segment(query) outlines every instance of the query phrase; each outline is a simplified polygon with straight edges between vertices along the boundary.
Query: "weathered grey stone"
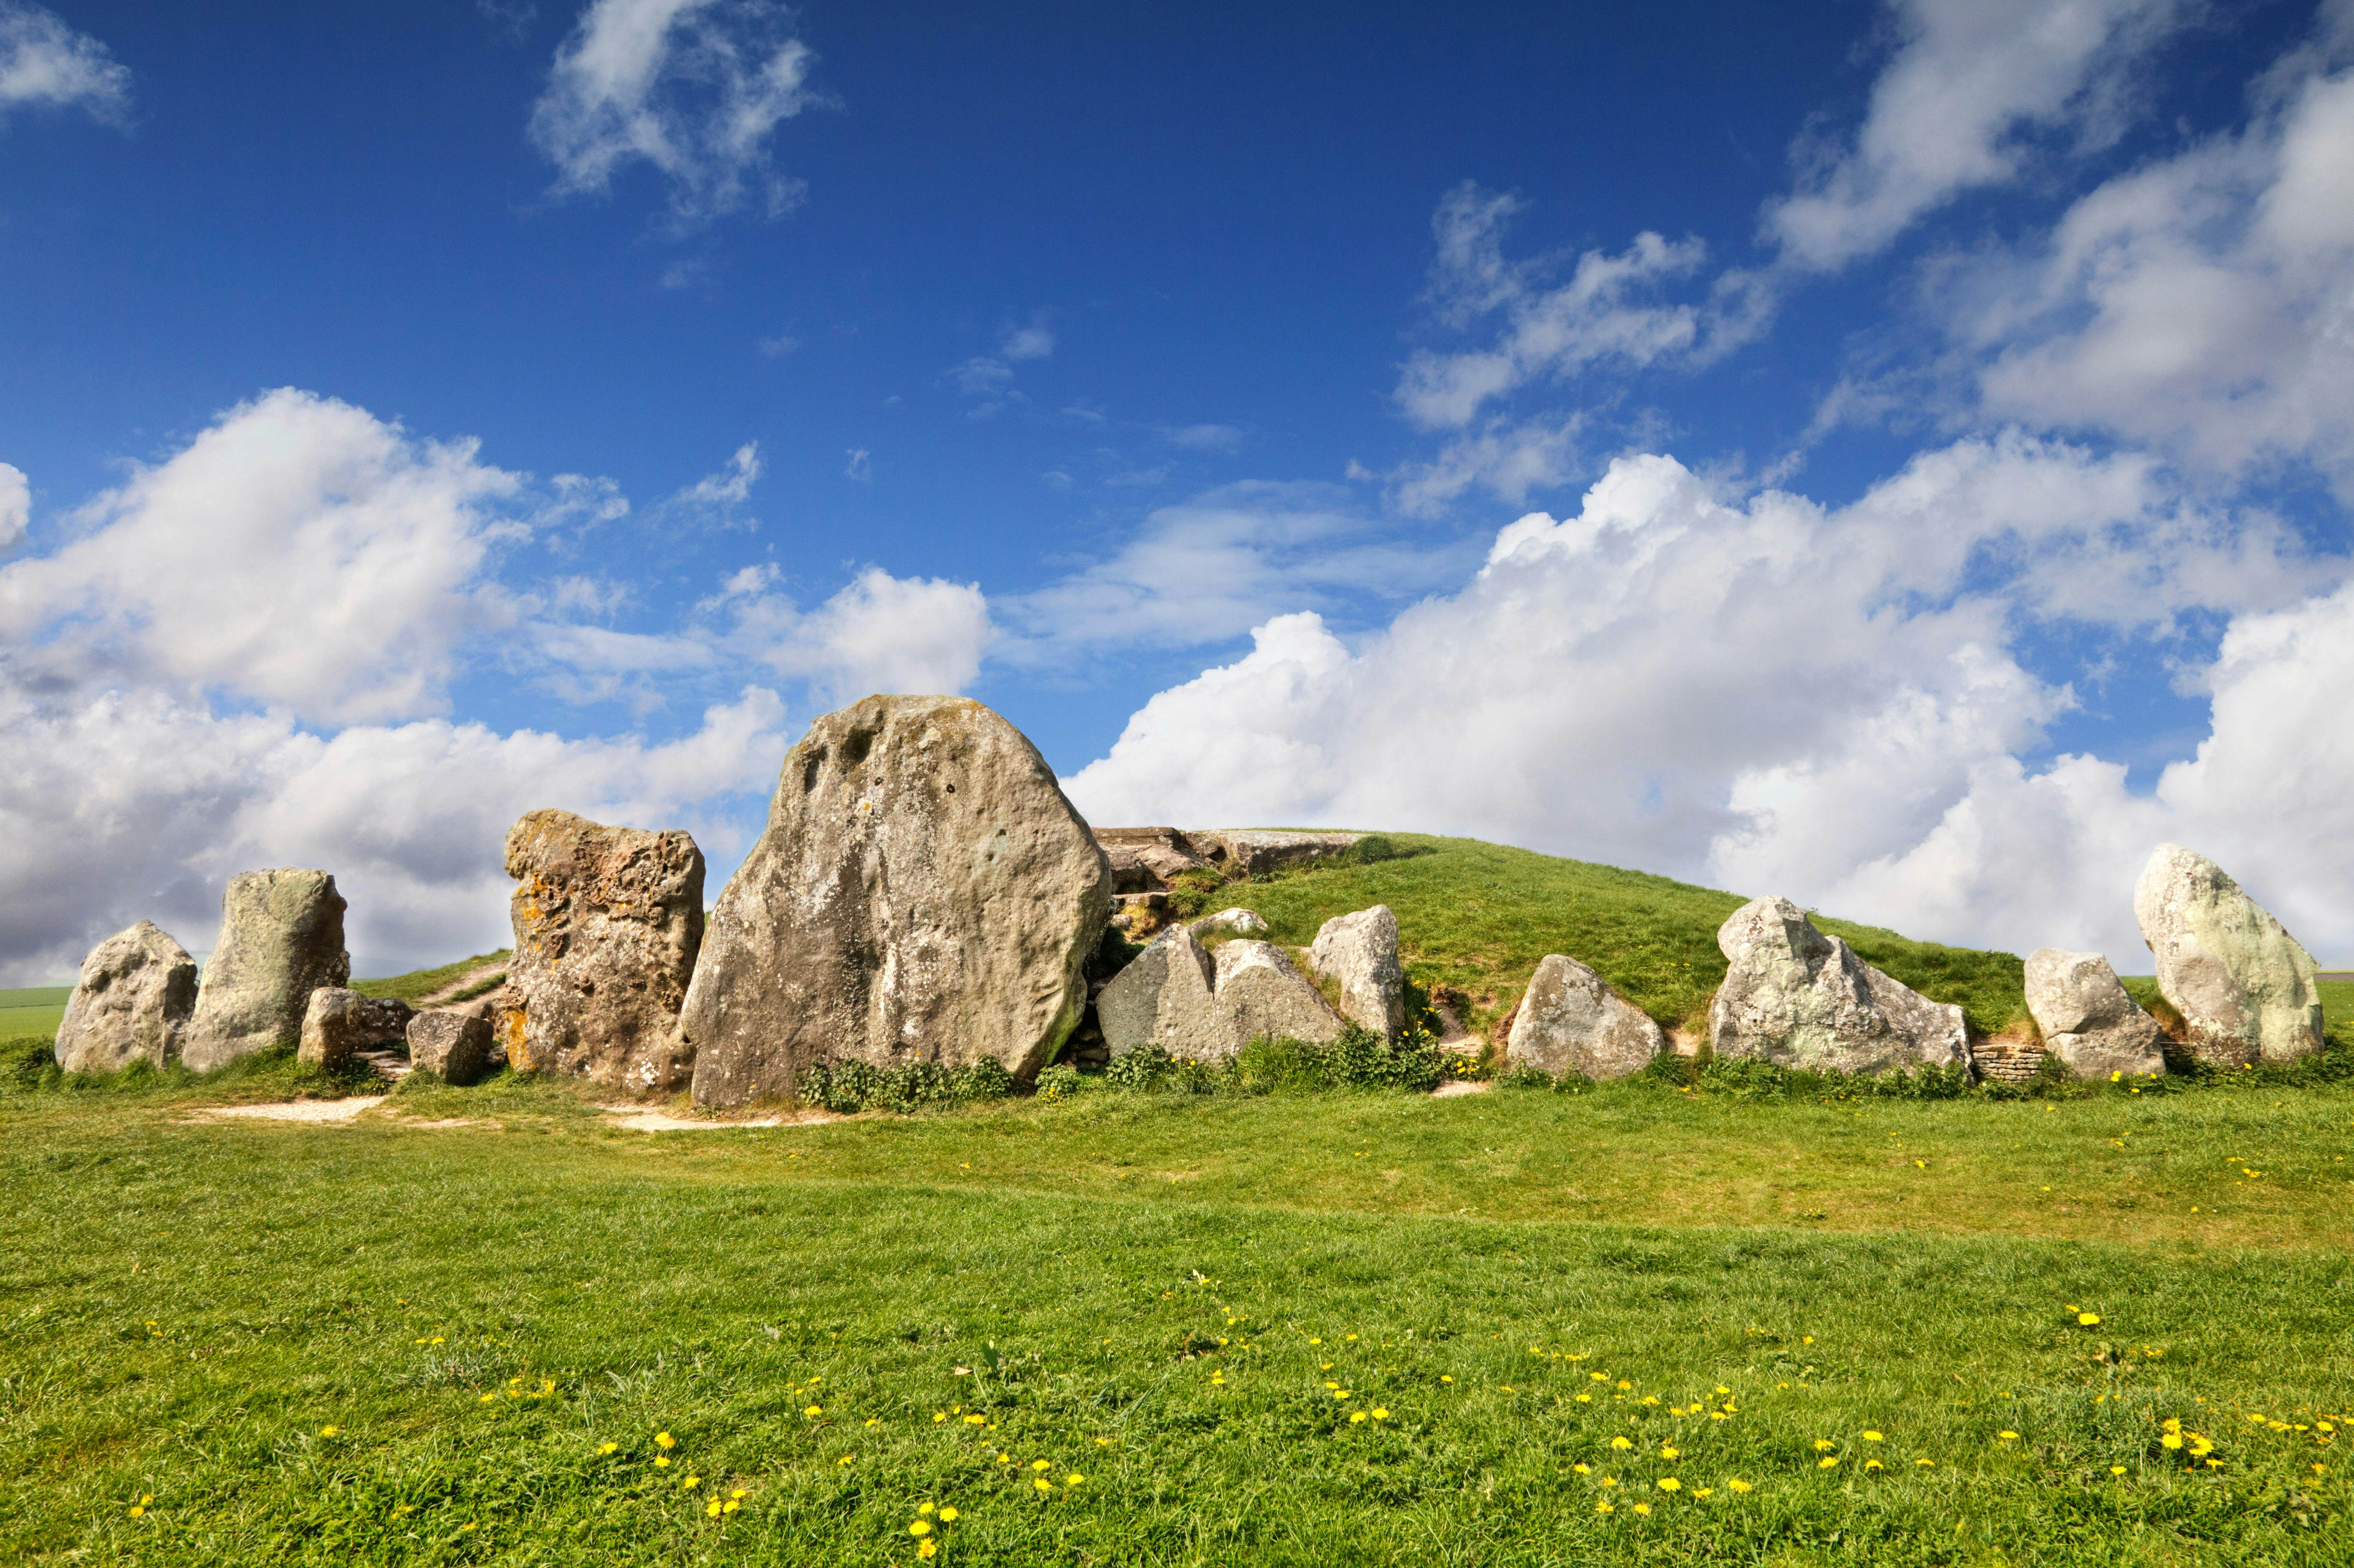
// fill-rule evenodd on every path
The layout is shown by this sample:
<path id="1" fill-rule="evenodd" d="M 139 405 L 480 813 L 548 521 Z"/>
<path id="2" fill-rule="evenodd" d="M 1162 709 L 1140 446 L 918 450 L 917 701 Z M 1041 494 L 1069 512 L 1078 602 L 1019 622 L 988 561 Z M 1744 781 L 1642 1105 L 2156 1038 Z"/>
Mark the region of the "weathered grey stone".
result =
<path id="1" fill-rule="evenodd" d="M 376 1000 L 345 988 L 322 987 L 312 992 L 306 1007 L 298 1050 L 298 1060 L 311 1065 L 339 1065 L 360 1053 L 403 1041 L 413 1009 L 397 999 Z"/>
<path id="2" fill-rule="evenodd" d="M 2163 1073 L 2163 1033 L 2156 1021 L 2135 1002 L 2103 954 L 2046 948 L 2031 953 L 2025 964 L 2025 992 L 2029 1010 L 2043 1037 L 2043 1046 L 2083 1079 L 2105 1079 L 2115 1072 L 2133 1076 Z"/>
<path id="3" fill-rule="evenodd" d="M 1762 1059 L 1788 1068 L 1874 1074 L 1926 1065 L 1969 1065 L 1970 1058 L 1964 1016 L 1958 1006 L 1933 1002 L 1861 960 L 1840 938 L 1822 934 L 1788 899 L 1768 895 L 1740 908 L 1721 927 L 1717 940 L 1731 967 L 1711 1009 L 1712 1047 L 1720 1057 Z"/>
<path id="4" fill-rule="evenodd" d="M 1357 832 L 1270 830 L 1211 829 L 1187 831 L 1184 836 L 1195 853 L 1207 863 L 1247 876 L 1334 857 L 1355 846 L 1365 835 Z"/>
<path id="5" fill-rule="evenodd" d="M 458 1087 L 478 1083 L 492 1063 L 493 1028 L 486 1017 L 455 1009 L 421 1012 L 408 1022 L 408 1039 L 412 1067 Z"/>
<path id="6" fill-rule="evenodd" d="M 178 1055 L 183 1033 L 194 1009 L 197 988 L 197 968 L 187 951 L 150 921 L 142 920 L 98 944 L 85 959 L 56 1037 L 54 1053 L 61 1071 L 77 1074 L 111 1074 L 141 1060 L 160 1069 Z"/>
<path id="7" fill-rule="evenodd" d="M 1248 938 L 1264 937 L 1270 929 L 1267 921 L 1255 912 L 1246 908 L 1233 907 L 1195 918 L 1186 924 L 1198 936 L 1222 933 Z"/>
<path id="8" fill-rule="evenodd" d="M 1619 996 L 1590 967 L 1564 955 L 1550 955 L 1543 959 L 1515 1010 L 1504 1055 L 1510 1069 L 1534 1068 L 1558 1079 L 1571 1073 L 1596 1080 L 1623 1077 L 1643 1069 L 1668 1045 L 1666 1034 L 1652 1019 Z"/>
<path id="9" fill-rule="evenodd" d="M 217 944 L 203 968 L 195 1011 L 183 1038 L 182 1060 L 192 1071 L 211 1071 L 249 1054 L 298 1042 L 313 990 L 344 986 L 349 979 L 349 958 L 344 943 L 343 917 L 346 907 L 331 874 L 320 870 L 277 868 L 231 876 L 224 894 L 222 924 Z"/>
<path id="10" fill-rule="evenodd" d="M 1096 1001 L 1108 1053 L 1115 1056 L 1154 1044 L 1180 1060 L 1213 1061 L 1229 1058 L 1255 1038 L 1267 1034 L 1324 1044 L 1338 1036 L 1347 1025 L 1279 947 L 1254 940 L 1227 940 L 1212 954 L 1187 927 L 1176 926 L 1162 934 L 1115 977 Z"/>
<path id="11" fill-rule="evenodd" d="M 704 938 L 704 858 L 689 833 L 606 826 L 558 810 L 539 810 L 521 817 L 505 840 L 505 870 L 516 882 L 510 906 L 514 942 L 496 1026 L 508 1063 L 518 1071 L 564 1073 L 631 1093 L 666 1093 L 686 1084 L 692 1063 L 677 1038 L 676 1022 Z"/>
<path id="12" fill-rule="evenodd" d="M 694 1054 L 694 1099 L 705 1107 L 791 1097 L 802 1069 L 822 1060 L 859 1059 L 882 1068 L 918 1059 L 953 1067 L 992 1057 L 1020 1079 L 1034 1075 L 1078 1022 L 1087 996 L 1082 969 L 1109 915 L 1110 876 L 1102 852 L 1034 746 L 1003 718 L 974 701 L 947 696 L 876 696 L 820 719 L 787 757 L 765 832 L 718 899 L 680 1022 Z"/>
<path id="13" fill-rule="evenodd" d="M 1310 960 L 1319 974 L 1338 983 L 1341 992 L 1341 1012 L 1345 1018 L 1373 1033 L 1396 1037 L 1405 1028 L 1405 978 L 1398 952 L 1398 927 L 1394 912 L 1384 904 L 1334 917 L 1323 923 L 1310 948 Z"/>
<path id="14" fill-rule="evenodd" d="M 1170 827 L 1097 829 L 1093 834 L 1105 852 L 1113 879 L 1115 894 L 1165 892 L 1180 873 L 1204 864 L 1183 832 Z"/>
<path id="15" fill-rule="evenodd" d="M 2159 991 L 2183 1019 L 2182 1048 L 2191 1056 L 2221 1066 L 2291 1061 L 2321 1049 L 2324 1023 L 2316 962 L 2275 918 L 2255 903 L 2213 862 L 2177 844 L 2159 844 L 2135 885 L 2134 907 L 2144 938 L 2155 955 Z"/>

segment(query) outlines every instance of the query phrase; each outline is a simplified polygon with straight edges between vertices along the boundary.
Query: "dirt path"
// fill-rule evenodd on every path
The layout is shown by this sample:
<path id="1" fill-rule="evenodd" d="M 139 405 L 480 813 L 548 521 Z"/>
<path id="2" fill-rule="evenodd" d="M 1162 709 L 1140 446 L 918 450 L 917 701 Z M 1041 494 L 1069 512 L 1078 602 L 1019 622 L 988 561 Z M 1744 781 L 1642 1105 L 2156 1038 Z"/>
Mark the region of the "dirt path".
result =
<path id="1" fill-rule="evenodd" d="M 347 1123 L 383 1102 L 386 1095 L 354 1097 L 333 1100 L 307 1100 L 199 1108 L 196 1114 L 200 1117 L 249 1118 L 314 1123 Z"/>
<path id="2" fill-rule="evenodd" d="M 410 1004 L 419 1011 L 451 1004 L 475 987 L 495 980 L 504 980 L 511 960 L 501 961 L 481 965 L 429 993 L 415 999 Z"/>

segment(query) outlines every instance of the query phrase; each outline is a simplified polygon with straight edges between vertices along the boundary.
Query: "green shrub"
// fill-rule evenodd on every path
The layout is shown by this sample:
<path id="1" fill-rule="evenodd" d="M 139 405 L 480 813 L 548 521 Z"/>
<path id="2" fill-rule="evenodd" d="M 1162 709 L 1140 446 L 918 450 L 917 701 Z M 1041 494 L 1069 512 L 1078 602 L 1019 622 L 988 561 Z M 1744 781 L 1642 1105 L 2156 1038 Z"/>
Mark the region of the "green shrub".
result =
<path id="1" fill-rule="evenodd" d="M 1106 1083 L 1115 1087 L 1130 1090 L 1148 1091 L 1161 1087 L 1174 1071 L 1175 1064 L 1165 1049 L 1157 1044 L 1146 1044 L 1111 1058 L 1103 1075 Z"/>
<path id="2" fill-rule="evenodd" d="M 1035 1086 L 1036 1097 L 1052 1102 L 1068 1098 L 1085 1091 L 1090 1085 L 1090 1079 L 1071 1063 L 1057 1063 L 1044 1069 L 1038 1075 Z"/>
<path id="3" fill-rule="evenodd" d="M 855 1058 L 818 1064 L 803 1072 L 799 1086 L 799 1100 L 844 1116 L 870 1108 L 910 1113 L 928 1106 L 956 1106 L 1004 1098 L 1013 1091 L 1012 1074 L 992 1058 L 986 1058 L 953 1070 L 932 1062 L 907 1062 L 885 1070 Z"/>

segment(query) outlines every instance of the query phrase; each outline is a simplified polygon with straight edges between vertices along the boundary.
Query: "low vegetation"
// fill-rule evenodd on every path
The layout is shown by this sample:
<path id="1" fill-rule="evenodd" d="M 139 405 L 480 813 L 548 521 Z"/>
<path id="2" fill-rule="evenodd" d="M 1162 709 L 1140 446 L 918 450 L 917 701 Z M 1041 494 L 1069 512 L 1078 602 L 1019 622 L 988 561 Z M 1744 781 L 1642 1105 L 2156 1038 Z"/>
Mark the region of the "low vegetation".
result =
<path id="1" fill-rule="evenodd" d="M 502 964 L 512 956 L 511 949 L 499 949 L 439 967 L 386 979 L 355 980 L 351 988 L 376 999 L 412 1001 L 445 990 L 475 971 Z M 477 985 L 464 989 L 466 998 L 493 989 L 504 975 L 500 972 L 484 976 Z"/>

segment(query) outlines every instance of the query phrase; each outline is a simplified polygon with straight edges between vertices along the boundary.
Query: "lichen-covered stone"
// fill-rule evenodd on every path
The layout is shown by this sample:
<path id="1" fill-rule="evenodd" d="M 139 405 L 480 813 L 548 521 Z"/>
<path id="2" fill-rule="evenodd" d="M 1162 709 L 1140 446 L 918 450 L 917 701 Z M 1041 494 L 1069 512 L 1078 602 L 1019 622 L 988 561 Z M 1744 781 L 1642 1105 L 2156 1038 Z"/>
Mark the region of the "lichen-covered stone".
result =
<path id="1" fill-rule="evenodd" d="M 1345 1018 L 1372 1032 L 1394 1038 L 1402 1033 L 1405 1023 L 1405 979 L 1398 951 L 1399 935 L 1394 913 L 1384 904 L 1334 917 L 1322 924 L 1310 948 L 1310 959 L 1319 974 L 1337 983 L 1342 995 L 1339 1011 Z"/>
<path id="2" fill-rule="evenodd" d="M 1962 1009 L 1932 1001 L 1861 960 L 1841 938 L 1823 934 L 1787 898 L 1767 896 L 1735 910 L 1720 929 L 1718 942 L 1731 967 L 1711 1009 L 1711 1044 L 1719 1057 L 1757 1059 L 1796 1069 L 1867 1074 L 1925 1066 L 1968 1066 L 1970 1056 Z"/>
<path id="3" fill-rule="evenodd" d="M 182 1034 L 196 1002 L 197 969 L 193 959 L 176 941 L 149 921 L 143 919 L 101 941 L 85 959 L 56 1037 L 54 1053 L 60 1069 L 72 1074 L 111 1074 L 140 1061 L 160 1069 L 178 1055 Z"/>
<path id="4" fill-rule="evenodd" d="M 1668 1047 L 1666 1036 L 1655 1021 L 1619 996 L 1593 969 L 1575 959 L 1556 954 L 1543 958 L 1514 1011 L 1504 1055 L 1511 1069 L 1532 1068 L 1557 1078 L 1572 1074 L 1597 1080 L 1623 1077 L 1641 1070 Z"/>
<path id="5" fill-rule="evenodd" d="M 2025 964 L 2025 998 L 2047 1049 L 2082 1079 L 2106 1079 L 2113 1075 L 2147 1075 L 2164 1072 L 2163 1034 L 2159 1025 L 2126 993 L 2105 955 L 2046 948 L 2031 953 Z"/>
<path id="6" fill-rule="evenodd" d="M 681 1037 L 694 1054 L 694 1099 L 705 1107 L 792 1097 L 801 1071 L 821 1061 L 856 1059 L 884 1068 L 916 1060 L 954 1067 L 991 1057 L 1019 1079 L 1035 1075 L 1079 1022 L 1087 994 L 1082 969 L 1108 917 L 1111 877 L 1102 852 L 1034 746 L 1001 716 L 969 698 L 878 695 L 820 719 L 787 757 L 764 833 L 717 900 L 681 1019 Z"/>
<path id="7" fill-rule="evenodd" d="M 2217 863 L 2178 844 L 2159 844 L 2136 884 L 2133 905 L 2141 931 L 2155 958 L 2158 989 L 2183 1021 L 2182 1049 L 2197 1059 L 2222 1067 L 2292 1061 L 2321 1049 L 2324 1022 L 2316 962 L 2277 920 L 2248 896 Z"/>
<path id="8" fill-rule="evenodd" d="M 515 1070 L 561 1073 L 638 1094 L 669 1092 L 687 1083 L 692 1060 L 680 1045 L 675 1025 L 704 938 L 704 858 L 689 833 L 607 826 L 559 810 L 539 810 L 521 817 L 505 838 L 505 869 L 517 882 L 509 902 L 514 945 L 496 1022 L 508 1062 Z"/>
<path id="9" fill-rule="evenodd" d="M 489 1021 L 480 1014 L 453 1009 L 421 1012 L 408 1022 L 408 1040 L 412 1068 L 456 1086 L 469 1086 L 480 1081 L 490 1065 L 493 1034 Z"/>
<path id="10" fill-rule="evenodd" d="M 1097 999 L 1097 1016 L 1108 1054 L 1115 1056 L 1154 1044 L 1180 1060 L 1217 1061 L 1232 1057 L 1252 1040 L 1265 1035 L 1324 1044 L 1338 1037 L 1348 1024 L 1278 946 L 1254 940 L 1229 940 L 1212 952 L 1183 925 L 1163 932 L 1113 979 Z"/>
<path id="11" fill-rule="evenodd" d="M 316 869 L 278 868 L 233 875 L 224 893 L 222 924 L 217 940 L 202 970 L 195 1011 L 183 1037 L 182 1061 L 194 1071 L 213 1071 L 246 1054 L 298 1043 L 313 990 L 346 985 L 351 972 L 343 924 L 345 905 L 330 874 Z"/>

